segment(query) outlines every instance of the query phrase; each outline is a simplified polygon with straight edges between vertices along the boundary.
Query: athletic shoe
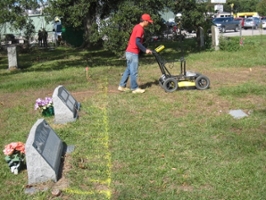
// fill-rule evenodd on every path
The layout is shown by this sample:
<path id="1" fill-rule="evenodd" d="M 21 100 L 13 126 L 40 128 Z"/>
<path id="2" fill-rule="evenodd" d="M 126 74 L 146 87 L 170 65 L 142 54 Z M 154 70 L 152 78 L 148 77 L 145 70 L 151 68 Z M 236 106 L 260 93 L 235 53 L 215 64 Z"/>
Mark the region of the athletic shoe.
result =
<path id="1" fill-rule="evenodd" d="M 130 89 L 126 87 L 119 86 L 118 89 L 120 91 L 125 92 L 130 91 Z"/>
<path id="2" fill-rule="evenodd" d="M 146 91 L 143 89 L 138 88 L 134 90 L 133 89 L 132 93 L 144 93 Z"/>

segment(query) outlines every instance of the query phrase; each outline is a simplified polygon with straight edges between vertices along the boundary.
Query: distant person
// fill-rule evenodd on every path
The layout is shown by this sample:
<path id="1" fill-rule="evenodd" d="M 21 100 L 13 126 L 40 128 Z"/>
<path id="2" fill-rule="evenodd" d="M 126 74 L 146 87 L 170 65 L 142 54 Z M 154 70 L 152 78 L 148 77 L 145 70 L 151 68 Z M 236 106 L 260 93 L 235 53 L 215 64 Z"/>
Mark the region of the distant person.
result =
<path id="1" fill-rule="evenodd" d="M 44 27 L 42 31 L 42 36 L 43 46 L 46 47 L 47 47 L 47 42 L 48 34 L 46 30 L 45 29 Z"/>
<path id="2" fill-rule="evenodd" d="M 62 38 L 62 26 L 61 22 L 58 17 L 55 17 L 54 24 L 54 29 L 53 27 L 55 41 L 56 45 L 60 45 Z"/>
<path id="3" fill-rule="evenodd" d="M 42 46 L 43 34 L 41 30 L 39 30 L 38 33 L 38 43 L 41 48 Z"/>
<path id="4" fill-rule="evenodd" d="M 129 88 L 126 88 L 126 84 L 130 76 L 130 84 L 132 92 L 133 93 L 143 93 L 146 91 L 143 89 L 139 88 L 137 81 L 138 75 L 139 55 L 140 51 L 141 51 L 147 54 L 152 54 L 152 51 L 144 46 L 143 47 L 144 32 L 144 28 L 146 27 L 153 22 L 149 14 L 144 14 L 141 16 L 140 23 L 136 25 L 135 25 L 132 31 L 128 44 L 125 55 L 126 55 L 127 65 L 126 69 L 124 72 L 119 85 L 118 90 L 121 91 L 126 92 L 124 91 L 129 91 Z"/>

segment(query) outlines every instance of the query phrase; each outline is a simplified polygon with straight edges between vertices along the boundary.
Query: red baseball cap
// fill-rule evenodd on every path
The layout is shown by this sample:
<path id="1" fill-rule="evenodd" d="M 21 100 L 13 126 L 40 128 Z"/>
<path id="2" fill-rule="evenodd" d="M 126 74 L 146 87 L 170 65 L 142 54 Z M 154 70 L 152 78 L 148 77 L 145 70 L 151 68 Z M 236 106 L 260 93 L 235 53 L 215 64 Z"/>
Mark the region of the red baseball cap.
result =
<path id="1" fill-rule="evenodd" d="M 141 20 L 148 21 L 149 23 L 153 23 L 153 21 L 150 16 L 149 14 L 143 14 L 141 18 L 143 19 Z"/>

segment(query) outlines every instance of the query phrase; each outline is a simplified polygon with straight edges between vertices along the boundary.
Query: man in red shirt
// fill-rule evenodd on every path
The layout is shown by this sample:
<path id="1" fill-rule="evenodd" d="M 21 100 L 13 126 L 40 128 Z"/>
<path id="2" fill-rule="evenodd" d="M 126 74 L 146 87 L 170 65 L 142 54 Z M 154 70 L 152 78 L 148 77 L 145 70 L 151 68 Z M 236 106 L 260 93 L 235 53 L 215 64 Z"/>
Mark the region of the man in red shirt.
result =
<path id="1" fill-rule="evenodd" d="M 146 91 L 143 89 L 139 88 L 138 84 L 137 83 L 138 73 L 139 55 L 140 51 L 141 51 L 147 54 L 152 54 L 151 50 L 144 47 L 142 43 L 143 43 L 144 35 L 144 27 L 146 27 L 153 22 L 149 14 L 144 14 L 141 16 L 140 23 L 136 25 L 135 25 L 132 31 L 128 44 L 125 55 L 126 55 L 127 63 L 127 67 L 121 79 L 118 89 L 120 91 L 129 91 L 130 89 L 125 87 L 129 77 L 130 77 L 130 86 L 133 94 L 134 93 L 143 93 Z"/>

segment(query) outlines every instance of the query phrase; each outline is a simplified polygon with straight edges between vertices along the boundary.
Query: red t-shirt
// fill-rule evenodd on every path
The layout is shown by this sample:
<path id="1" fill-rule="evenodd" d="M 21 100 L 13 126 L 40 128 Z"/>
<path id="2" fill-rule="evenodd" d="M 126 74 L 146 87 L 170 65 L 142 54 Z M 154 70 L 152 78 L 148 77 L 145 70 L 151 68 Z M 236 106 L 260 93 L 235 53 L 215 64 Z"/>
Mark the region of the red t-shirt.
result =
<path id="1" fill-rule="evenodd" d="M 129 52 L 139 54 L 140 50 L 137 45 L 136 42 L 136 38 L 141 38 L 141 43 L 143 43 L 144 35 L 144 29 L 140 24 L 136 24 L 138 25 L 135 25 L 132 31 L 128 44 L 126 51 Z"/>

